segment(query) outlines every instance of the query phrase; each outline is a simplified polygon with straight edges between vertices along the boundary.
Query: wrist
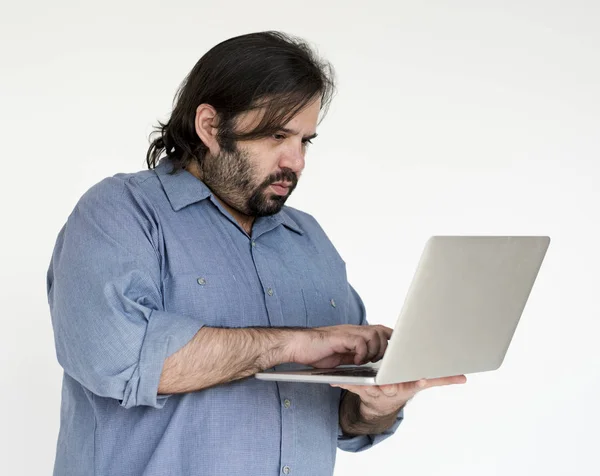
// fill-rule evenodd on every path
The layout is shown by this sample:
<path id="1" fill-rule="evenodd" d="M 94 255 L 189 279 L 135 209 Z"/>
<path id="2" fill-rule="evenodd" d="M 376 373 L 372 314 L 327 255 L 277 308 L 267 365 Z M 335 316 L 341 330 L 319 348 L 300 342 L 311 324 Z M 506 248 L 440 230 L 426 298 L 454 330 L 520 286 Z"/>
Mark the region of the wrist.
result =
<path id="1" fill-rule="evenodd" d="M 293 362 L 293 354 L 291 344 L 297 331 L 282 329 L 270 329 L 265 333 L 258 331 L 263 335 L 266 340 L 265 345 L 260 347 L 266 350 L 259 355 L 259 365 L 262 371 L 280 364 Z"/>
<path id="2" fill-rule="evenodd" d="M 398 408 L 390 412 L 382 412 L 369 407 L 361 401 L 359 408 L 359 414 L 361 419 L 366 422 L 372 423 L 384 421 L 389 420 L 395 420 L 397 416 L 401 409 L 405 406 L 407 402 L 402 403 Z"/>

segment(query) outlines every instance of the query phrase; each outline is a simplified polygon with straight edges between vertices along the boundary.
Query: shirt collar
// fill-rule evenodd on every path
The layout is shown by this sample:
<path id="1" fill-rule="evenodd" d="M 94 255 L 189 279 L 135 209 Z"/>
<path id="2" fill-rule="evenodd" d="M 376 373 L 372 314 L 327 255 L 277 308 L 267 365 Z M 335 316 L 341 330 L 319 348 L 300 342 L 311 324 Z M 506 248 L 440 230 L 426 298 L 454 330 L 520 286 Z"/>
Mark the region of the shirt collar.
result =
<path id="1" fill-rule="evenodd" d="M 254 238 L 258 238 L 261 235 L 275 228 L 279 225 L 282 225 L 291 230 L 303 236 L 304 232 L 293 218 L 289 214 L 285 206 L 281 211 L 274 215 L 264 217 L 260 217 L 255 220 L 253 227 L 252 234 Z"/>
<path id="2" fill-rule="evenodd" d="M 212 193 L 206 185 L 186 170 L 179 170 L 175 173 L 171 174 L 173 167 L 171 162 L 164 157 L 154 169 L 161 183 L 169 201 L 174 211 L 178 211 L 191 204 L 201 201 L 210 197 Z"/>
<path id="3" fill-rule="evenodd" d="M 169 173 L 173 170 L 172 164 L 167 158 L 163 158 L 154 169 L 161 183 L 169 201 L 174 211 L 178 211 L 190 205 L 212 197 L 213 202 L 217 202 L 211 190 L 199 179 L 185 170 L 179 170 L 173 174 Z M 304 233 L 295 220 L 289 215 L 284 207 L 279 213 L 265 217 L 258 217 L 253 228 L 256 229 L 258 222 L 260 228 L 264 228 L 261 234 L 268 230 L 272 229 L 280 224 L 301 235 Z"/>
<path id="4" fill-rule="evenodd" d="M 280 217 L 283 225 L 301 235 L 305 234 L 304 232 L 297 223 L 288 213 L 284 207 L 279 213 L 274 216 L 276 217 Z"/>

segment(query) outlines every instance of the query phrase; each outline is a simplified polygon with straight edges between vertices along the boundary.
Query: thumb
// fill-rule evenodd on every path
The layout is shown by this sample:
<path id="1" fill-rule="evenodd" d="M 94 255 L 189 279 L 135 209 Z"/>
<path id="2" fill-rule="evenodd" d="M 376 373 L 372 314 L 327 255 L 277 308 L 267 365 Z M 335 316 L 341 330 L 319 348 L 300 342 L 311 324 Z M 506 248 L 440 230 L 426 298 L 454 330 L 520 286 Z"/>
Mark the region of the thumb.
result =
<path id="1" fill-rule="evenodd" d="M 416 394 L 417 393 L 427 387 L 427 380 L 425 379 L 421 379 L 412 383 L 412 389 L 411 387 L 412 392 Z"/>

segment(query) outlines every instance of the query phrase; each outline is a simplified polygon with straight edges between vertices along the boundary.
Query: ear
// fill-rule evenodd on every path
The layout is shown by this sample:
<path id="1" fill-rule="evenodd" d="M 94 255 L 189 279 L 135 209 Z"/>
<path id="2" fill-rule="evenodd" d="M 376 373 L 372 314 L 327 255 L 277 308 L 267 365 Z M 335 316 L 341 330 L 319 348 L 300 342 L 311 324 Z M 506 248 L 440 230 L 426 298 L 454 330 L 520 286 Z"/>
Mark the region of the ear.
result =
<path id="1" fill-rule="evenodd" d="M 218 115 L 216 110 L 210 104 L 201 104 L 196 108 L 195 125 L 195 129 L 198 136 L 209 150 L 210 154 L 214 156 L 218 155 L 220 151 L 220 147 L 216 138 L 217 133 Z"/>

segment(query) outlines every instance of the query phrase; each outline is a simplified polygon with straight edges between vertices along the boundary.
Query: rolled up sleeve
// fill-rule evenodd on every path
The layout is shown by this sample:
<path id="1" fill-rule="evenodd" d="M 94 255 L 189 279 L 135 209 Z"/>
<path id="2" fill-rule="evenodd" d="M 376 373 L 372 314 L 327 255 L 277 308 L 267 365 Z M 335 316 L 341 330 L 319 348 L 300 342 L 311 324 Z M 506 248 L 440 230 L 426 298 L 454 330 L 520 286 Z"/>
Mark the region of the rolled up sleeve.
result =
<path id="1" fill-rule="evenodd" d="M 65 372 L 94 394 L 119 400 L 124 408 L 142 405 L 161 408 L 169 396 L 158 394 L 158 387 L 165 359 L 186 344 L 202 326 L 201 318 L 169 312 L 163 308 L 159 226 L 151 205 L 134 185 L 122 179 L 114 177 L 105 180 L 90 189 L 81 199 L 58 236 L 47 277 L 47 288 L 58 360 Z"/>
<path id="2" fill-rule="evenodd" d="M 395 422 L 391 428 L 381 433 L 377 434 L 361 435 L 356 436 L 350 435 L 346 435 L 341 428 L 338 424 L 338 438 L 337 445 L 339 449 L 349 452 L 360 452 L 368 449 L 388 438 L 393 435 L 401 423 L 404 417 L 404 413 L 401 409 L 398 414 Z M 342 399 L 343 397 L 344 393 L 342 393 Z"/>
<path id="3" fill-rule="evenodd" d="M 403 420 L 404 416 L 403 408 L 398 414 L 395 423 L 387 430 L 379 434 L 361 435 L 355 436 L 345 434 L 338 423 L 338 434 L 337 445 L 339 449 L 349 452 L 359 452 L 370 448 L 393 435 Z M 367 325 L 366 312 L 364 304 L 356 290 L 349 284 L 349 301 L 348 306 L 350 322 L 362 325 Z M 340 404 L 347 391 L 347 390 L 342 390 L 340 398 Z"/>

